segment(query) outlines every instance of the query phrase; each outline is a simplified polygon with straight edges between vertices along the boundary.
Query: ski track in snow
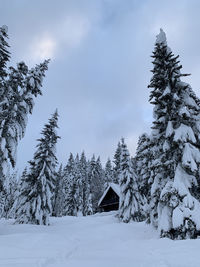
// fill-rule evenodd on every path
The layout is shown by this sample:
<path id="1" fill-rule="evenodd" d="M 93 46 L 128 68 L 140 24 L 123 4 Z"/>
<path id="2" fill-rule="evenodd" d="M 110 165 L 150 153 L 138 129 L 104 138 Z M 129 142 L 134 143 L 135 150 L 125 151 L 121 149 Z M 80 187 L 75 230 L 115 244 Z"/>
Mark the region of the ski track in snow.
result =
<path id="1" fill-rule="evenodd" d="M 115 216 L 115 212 L 109 212 L 86 217 L 73 217 L 51 218 L 51 226 L 19 225 L 13 225 L 13 220 L 0 220 L 0 267 L 199 267 L 200 263 L 199 252 L 200 240 L 173 241 L 168 239 L 159 239 L 156 232 L 149 226 L 144 223 L 130 223 L 128 224 L 120 223 Z"/>

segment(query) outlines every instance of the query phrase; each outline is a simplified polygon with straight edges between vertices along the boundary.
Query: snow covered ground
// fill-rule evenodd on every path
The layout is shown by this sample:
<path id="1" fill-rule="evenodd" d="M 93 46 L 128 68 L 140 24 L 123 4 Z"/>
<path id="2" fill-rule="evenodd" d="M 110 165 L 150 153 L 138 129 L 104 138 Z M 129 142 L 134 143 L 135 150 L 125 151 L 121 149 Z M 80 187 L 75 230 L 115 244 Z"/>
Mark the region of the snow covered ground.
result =
<path id="1" fill-rule="evenodd" d="M 109 213 L 104 213 L 86 217 L 73 217 L 51 218 L 51 226 L 17 225 L 13 225 L 13 220 L 0 220 L 0 266 L 5 267 L 107 267 L 189 267 L 200 267 L 200 240 L 172 241 L 168 239 L 159 239 L 151 227 L 142 223 L 131 223 L 129 224 L 119 223 L 114 212 Z"/>

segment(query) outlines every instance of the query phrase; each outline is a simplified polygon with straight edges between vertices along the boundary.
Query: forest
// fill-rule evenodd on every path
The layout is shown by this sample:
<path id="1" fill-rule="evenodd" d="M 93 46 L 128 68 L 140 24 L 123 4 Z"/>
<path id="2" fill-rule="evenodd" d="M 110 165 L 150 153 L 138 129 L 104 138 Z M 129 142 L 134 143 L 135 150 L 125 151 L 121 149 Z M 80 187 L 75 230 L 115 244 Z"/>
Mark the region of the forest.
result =
<path id="1" fill-rule="evenodd" d="M 1 217 L 15 219 L 15 224 L 25 224 L 48 225 L 50 216 L 60 217 L 65 216 L 87 216 L 98 212 L 98 202 L 104 191 L 110 182 L 119 184 L 120 190 L 119 220 L 125 223 L 145 221 L 157 230 L 160 237 L 167 237 L 171 239 L 177 239 L 198 238 L 200 229 L 200 168 L 200 100 L 195 94 L 190 85 L 180 80 L 188 74 L 182 74 L 179 56 L 174 55 L 168 45 L 165 32 L 161 29 L 156 38 L 155 46 L 152 55 L 153 62 L 152 77 L 148 86 L 151 90 L 149 100 L 154 107 L 153 112 L 153 120 L 150 135 L 144 133 L 139 137 L 136 155 L 131 157 L 124 138 L 119 141 L 113 159 L 108 158 L 104 168 L 99 157 L 86 158 L 84 151 L 76 155 L 70 154 L 69 158 L 65 165 L 59 163 L 56 156 L 56 145 L 60 138 L 57 133 L 59 117 L 57 108 L 44 126 L 38 139 L 33 158 L 28 163 L 18 180 L 16 172 L 12 171 L 16 164 L 17 145 L 24 136 L 29 116 L 34 110 L 34 98 L 42 94 L 42 83 L 47 71 L 50 60 L 46 60 L 30 70 L 24 62 L 18 63 L 16 67 L 8 66 L 11 55 L 9 51 L 7 26 L 1 26 L 0 31 L 0 84 L 1 90 L 0 107 L 1 111 L 0 122 L 1 127 L 0 138 L 0 172 L 1 190 L 0 194 L 1 208 Z"/>

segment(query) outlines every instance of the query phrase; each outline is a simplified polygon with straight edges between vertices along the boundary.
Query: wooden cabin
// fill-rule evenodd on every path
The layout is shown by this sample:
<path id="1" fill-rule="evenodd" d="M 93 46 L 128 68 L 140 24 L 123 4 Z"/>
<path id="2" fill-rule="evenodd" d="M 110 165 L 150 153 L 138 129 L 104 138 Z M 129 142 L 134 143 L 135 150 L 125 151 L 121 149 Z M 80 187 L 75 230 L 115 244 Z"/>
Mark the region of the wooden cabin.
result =
<path id="1" fill-rule="evenodd" d="M 119 208 L 120 189 L 119 185 L 114 183 L 109 183 L 108 187 L 106 189 L 103 194 L 98 203 L 99 210 L 101 211 L 108 212 L 106 211 L 118 210 Z"/>

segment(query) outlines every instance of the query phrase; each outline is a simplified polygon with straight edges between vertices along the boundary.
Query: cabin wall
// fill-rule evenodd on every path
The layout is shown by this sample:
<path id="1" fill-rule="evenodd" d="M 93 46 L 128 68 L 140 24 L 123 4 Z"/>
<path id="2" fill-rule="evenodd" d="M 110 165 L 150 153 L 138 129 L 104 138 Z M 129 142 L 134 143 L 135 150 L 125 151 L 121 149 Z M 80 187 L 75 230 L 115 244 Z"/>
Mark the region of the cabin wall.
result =
<path id="1" fill-rule="evenodd" d="M 110 188 L 107 193 L 103 200 L 102 201 L 99 207 L 101 211 L 105 211 L 105 212 L 114 210 L 118 210 L 119 208 L 119 197 L 114 191 L 112 188 Z"/>

